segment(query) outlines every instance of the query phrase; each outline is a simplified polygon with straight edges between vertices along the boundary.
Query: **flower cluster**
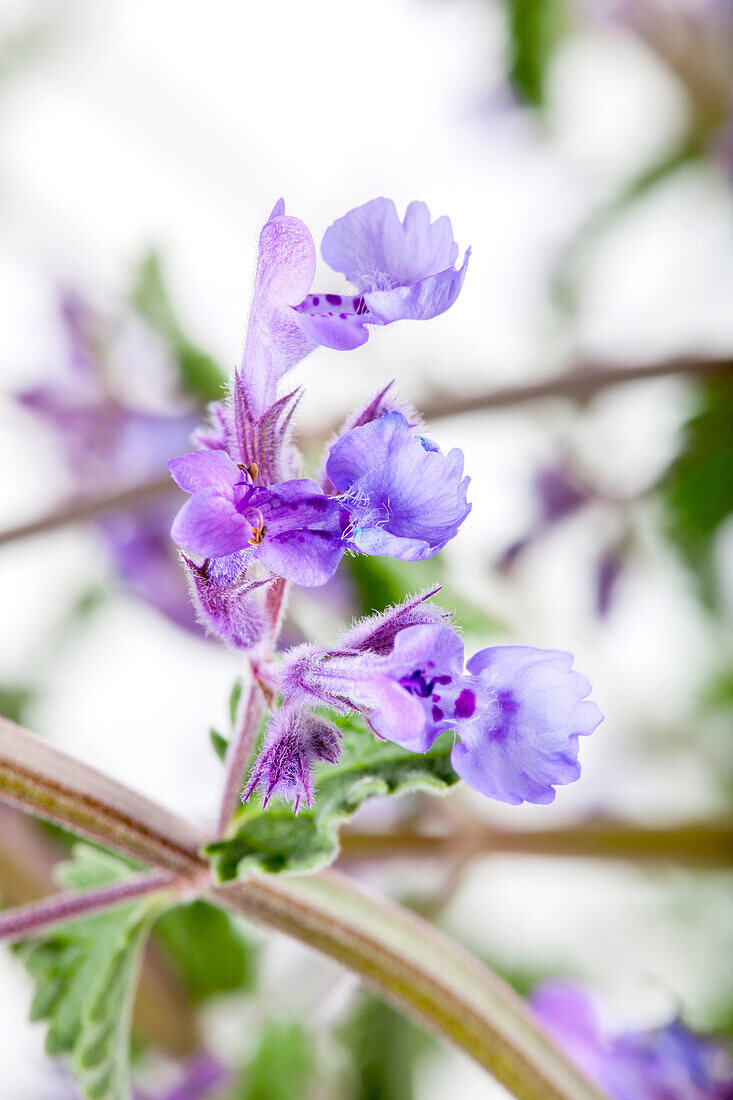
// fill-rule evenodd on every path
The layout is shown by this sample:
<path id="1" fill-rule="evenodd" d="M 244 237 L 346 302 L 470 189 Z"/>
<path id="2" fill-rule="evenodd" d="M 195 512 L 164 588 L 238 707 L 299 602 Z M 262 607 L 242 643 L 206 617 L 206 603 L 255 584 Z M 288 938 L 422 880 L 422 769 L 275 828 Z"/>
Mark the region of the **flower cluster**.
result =
<path id="1" fill-rule="evenodd" d="M 586 991 L 570 982 L 552 980 L 537 987 L 530 998 L 530 1006 L 542 1024 L 561 1048 L 594 1084 L 613 1100 L 730 1100 L 733 1096 L 733 1065 L 724 1051 L 689 1031 L 679 1019 L 655 1030 L 613 1032 L 603 1027 L 597 1005 Z"/>
<path id="2" fill-rule="evenodd" d="M 370 325 L 433 317 L 454 303 L 465 276 L 468 252 L 460 269 L 449 221 L 443 217 L 432 223 L 425 204 L 411 203 L 401 223 L 393 203 L 378 198 L 340 218 L 327 230 L 321 247 L 325 261 L 355 284 L 356 295 L 311 292 L 316 252 L 308 228 L 277 204 L 261 233 L 254 296 L 242 362 L 232 378 L 228 400 L 210 405 L 207 423 L 195 435 L 199 449 L 167 463 L 177 484 L 190 495 L 173 522 L 172 536 L 183 552 L 199 617 L 209 630 L 249 654 L 269 697 L 282 699 L 242 794 L 245 800 L 258 788 L 266 804 L 273 795 L 291 801 L 296 809 L 312 802 L 314 764 L 336 762 L 340 753 L 339 733 L 314 708 L 361 712 L 375 734 L 417 754 L 427 752 L 441 733 L 453 729 L 456 739 L 451 758 L 456 773 L 482 794 L 510 803 L 553 801 L 556 787 L 579 777 L 578 738 L 591 733 L 602 719 L 585 678 L 573 670 L 570 654 L 517 646 L 484 648 L 465 663 L 463 645 L 447 614 L 423 594 L 355 624 L 331 649 L 305 643 L 272 660 L 273 618 L 280 614 L 285 582 L 311 587 L 327 584 L 346 552 L 416 561 L 432 557 L 455 536 L 470 510 L 460 450 L 444 455 L 426 435 L 415 412 L 395 398 L 391 384 L 351 416 L 329 448 L 321 470 L 314 478 L 300 476 L 300 458 L 290 434 L 299 393 L 278 395 L 279 379 L 317 345 L 345 351 L 365 343 Z"/>
<path id="3" fill-rule="evenodd" d="M 239 648 L 254 648 L 254 633 L 232 628 L 230 615 L 221 609 L 236 607 L 233 588 L 256 610 L 251 588 L 277 577 L 307 587 L 322 586 L 332 578 L 344 553 L 380 554 L 411 561 L 432 557 L 453 538 L 470 511 L 461 451 L 454 449 L 446 455 L 421 433 L 419 419 L 386 388 L 353 416 L 330 448 L 319 480 L 297 476 L 301 459 L 290 437 L 298 392 L 277 396 L 278 383 L 284 374 L 318 345 L 346 351 L 366 342 L 369 325 L 386 325 L 398 319 L 428 319 L 446 310 L 456 299 L 465 275 L 468 253 L 460 270 L 455 268 L 457 249 L 447 217 L 431 223 L 426 205 L 412 202 L 401 223 L 393 203 L 379 198 L 340 218 L 325 234 L 322 253 L 331 266 L 350 277 L 359 294 L 310 294 L 315 268 L 315 245 L 302 221 L 286 214 L 280 200 L 261 232 L 254 295 L 241 367 L 235 371 L 228 400 L 210 405 L 208 423 L 195 434 L 199 449 L 168 462 L 177 484 L 191 495 L 173 522 L 172 537 L 187 557 L 193 597 L 202 622 L 211 631 Z"/>

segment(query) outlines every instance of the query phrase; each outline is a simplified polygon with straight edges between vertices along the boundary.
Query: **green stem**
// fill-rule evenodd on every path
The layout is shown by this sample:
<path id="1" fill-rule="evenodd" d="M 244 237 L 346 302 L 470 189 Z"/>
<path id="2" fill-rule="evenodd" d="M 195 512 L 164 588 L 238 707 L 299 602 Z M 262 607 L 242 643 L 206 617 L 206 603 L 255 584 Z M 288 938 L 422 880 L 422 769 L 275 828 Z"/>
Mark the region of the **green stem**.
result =
<path id="1" fill-rule="evenodd" d="M 488 1069 L 519 1100 L 601 1100 L 597 1092 L 551 1043 L 531 1017 L 520 999 L 496 976 L 420 918 L 361 889 L 337 873 L 323 873 L 305 878 L 258 877 L 228 886 L 213 886 L 198 848 L 207 838 L 197 826 L 172 814 L 89 767 L 79 763 L 9 721 L 0 718 L 0 797 L 38 816 L 53 820 L 114 850 L 191 881 L 194 889 L 223 905 L 289 935 L 335 959 L 356 972 L 371 987 Z"/>

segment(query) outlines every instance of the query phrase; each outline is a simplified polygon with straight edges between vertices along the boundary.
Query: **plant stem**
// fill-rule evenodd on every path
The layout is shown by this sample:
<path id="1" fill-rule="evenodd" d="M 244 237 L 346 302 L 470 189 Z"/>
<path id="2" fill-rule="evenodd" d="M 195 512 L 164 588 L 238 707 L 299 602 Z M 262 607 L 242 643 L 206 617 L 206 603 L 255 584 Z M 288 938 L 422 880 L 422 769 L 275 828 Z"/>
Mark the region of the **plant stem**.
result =
<path id="1" fill-rule="evenodd" d="M 299 939 L 331 956 L 358 974 L 373 989 L 438 1036 L 449 1039 L 481 1065 L 520 1100 L 590 1100 L 598 1095 L 570 1064 L 559 1058 L 550 1040 L 533 1019 L 522 1000 L 499 979 L 455 943 L 414 914 L 355 885 L 333 871 L 305 877 L 267 878 L 208 889 L 210 899 Z"/>
<path id="2" fill-rule="evenodd" d="M 730 867 L 733 863 L 733 828 L 725 822 L 698 822 L 659 828 L 636 827 L 613 821 L 597 822 L 590 820 L 567 828 L 507 830 L 469 823 L 450 832 L 437 835 L 411 829 L 369 833 L 346 829 L 341 834 L 341 859 L 345 862 L 391 858 L 448 858 L 463 850 L 470 855 L 510 853 L 523 855 L 663 862 L 701 867 Z"/>
<path id="3" fill-rule="evenodd" d="M 155 868 L 184 878 L 209 899 L 292 936 L 343 963 L 384 996 L 401 1006 L 409 1015 L 458 1047 L 486 1068 L 520 1100 L 601 1100 L 597 1092 L 553 1046 L 508 986 L 420 918 L 358 888 L 338 873 L 322 873 L 303 878 L 257 877 L 225 887 L 212 885 L 199 849 L 206 838 L 202 830 L 42 742 L 17 725 L 0 718 L 0 798 L 49 819 Z"/>
<path id="4" fill-rule="evenodd" d="M 226 832 L 239 801 L 239 797 L 242 787 L 244 774 L 252 754 L 255 744 L 260 721 L 265 708 L 265 698 L 259 685 L 252 676 L 250 681 L 246 703 L 243 708 L 237 730 L 227 751 L 225 761 L 225 777 L 217 824 L 217 836 L 221 836 Z"/>
<path id="5" fill-rule="evenodd" d="M 154 871 L 134 876 L 124 881 L 81 892 L 70 892 L 54 895 L 41 901 L 17 907 L 0 914 L 0 941 L 11 942 L 26 938 L 57 924 L 131 901 L 154 891 L 165 889 L 175 882 L 174 876 L 166 872 Z"/>
<path id="6" fill-rule="evenodd" d="M 102 515 L 113 511 L 136 507 L 150 500 L 173 491 L 176 487 L 169 474 L 134 486 L 107 492 L 81 500 L 68 502 L 38 518 L 0 532 L 0 546 L 32 536 L 52 531 Z"/>

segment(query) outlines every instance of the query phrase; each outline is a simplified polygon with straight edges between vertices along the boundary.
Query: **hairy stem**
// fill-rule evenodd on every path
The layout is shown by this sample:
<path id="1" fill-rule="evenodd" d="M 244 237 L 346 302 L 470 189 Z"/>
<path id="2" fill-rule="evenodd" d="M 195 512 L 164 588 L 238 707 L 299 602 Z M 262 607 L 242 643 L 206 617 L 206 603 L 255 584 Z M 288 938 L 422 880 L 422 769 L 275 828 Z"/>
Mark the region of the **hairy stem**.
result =
<path id="1" fill-rule="evenodd" d="M 601 1100 L 597 1092 L 553 1046 L 513 992 L 497 977 L 420 918 L 358 888 L 338 873 L 323 873 L 305 878 L 258 877 L 228 886 L 213 886 L 198 848 L 206 839 L 203 831 L 85 765 L 81 765 L 9 721 L 0 718 L 0 797 L 163 871 L 191 880 L 192 886 L 213 901 L 285 933 L 343 963 L 384 996 L 401 1006 L 411 1017 L 453 1043 L 496 1076 L 520 1100 Z"/>
<path id="2" fill-rule="evenodd" d="M 265 708 L 265 699 L 259 684 L 252 678 L 249 684 L 247 698 L 242 709 L 238 726 L 227 751 L 225 761 L 225 777 L 217 823 L 217 835 L 221 836 L 226 832 L 239 801 L 245 771 L 250 760 L 256 741 L 260 721 Z"/>
<path id="3" fill-rule="evenodd" d="M 0 941 L 13 942 L 44 931 L 53 925 L 119 905 L 173 885 L 175 877 L 166 872 L 154 871 L 134 876 L 127 880 L 86 891 L 61 893 L 37 902 L 17 907 L 0 914 Z"/>

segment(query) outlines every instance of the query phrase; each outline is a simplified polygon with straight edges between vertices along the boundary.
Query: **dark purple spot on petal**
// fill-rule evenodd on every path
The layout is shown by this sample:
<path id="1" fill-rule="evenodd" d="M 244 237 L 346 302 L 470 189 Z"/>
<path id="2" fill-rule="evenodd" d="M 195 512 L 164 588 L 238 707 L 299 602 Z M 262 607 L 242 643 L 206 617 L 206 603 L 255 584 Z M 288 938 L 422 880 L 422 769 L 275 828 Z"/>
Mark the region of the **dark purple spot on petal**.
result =
<path id="1" fill-rule="evenodd" d="M 441 684 L 450 684 L 452 681 L 452 677 L 449 675 L 443 675 L 435 678 L 435 682 Z"/>
<path id="2" fill-rule="evenodd" d="M 474 714 L 476 707 L 476 698 L 474 692 L 466 688 L 461 691 L 456 701 L 455 708 L 455 717 L 463 719 L 469 718 Z"/>
<path id="3" fill-rule="evenodd" d="M 432 718 L 435 723 L 440 722 L 444 717 L 444 713 L 440 707 L 436 706 L 432 706 Z"/>
<path id="4" fill-rule="evenodd" d="M 347 314 L 342 312 L 342 313 L 339 314 L 340 319 L 344 320 L 347 318 Z"/>
<path id="5" fill-rule="evenodd" d="M 330 294 L 326 294 L 326 300 L 330 305 L 340 306 L 342 302 L 342 299 L 340 295 Z"/>
<path id="6" fill-rule="evenodd" d="M 320 300 L 318 296 L 314 296 L 312 299 L 312 303 L 314 306 L 318 306 Z"/>

